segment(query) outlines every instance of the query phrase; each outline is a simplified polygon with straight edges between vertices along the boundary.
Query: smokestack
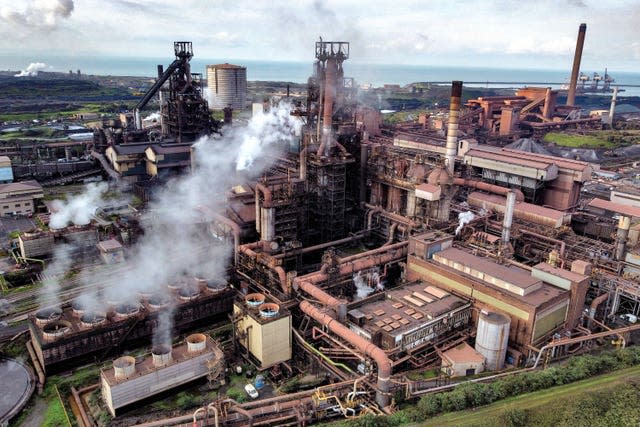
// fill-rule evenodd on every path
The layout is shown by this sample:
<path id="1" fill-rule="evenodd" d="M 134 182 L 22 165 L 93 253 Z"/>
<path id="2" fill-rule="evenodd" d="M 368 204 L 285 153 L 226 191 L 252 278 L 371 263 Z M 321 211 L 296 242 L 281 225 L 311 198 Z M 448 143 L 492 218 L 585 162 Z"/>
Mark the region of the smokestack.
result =
<path id="1" fill-rule="evenodd" d="M 543 117 L 547 119 L 551 117 L 552 112 L 551 97 L 551 87 L 547 87 L 545 94 L 545 98 L 543 110 Z"/>
<path id="2" fill-rule="evenodd" d="M 619 219 L 617 234 L 616 239 L 616 245 L 615 260 L 622 260 L 624 257 L 625 249 L 630 227 L 630 218 L 626 216 L 621 216 Z"/>
<path id="3" fill-rule="evenodd" d="M 163 66 L 162 64 L 158 64 L 157 67 L 158 78 L 160 79 L 164 73 Z"/>
<path id="4" fill-rule="evenodd" d="M 457 151 L 457 143 L 459 116 L 463 81 L 452 81 L 452 85 L 450 107 L 445 156 L 445 166 L 450 176 L 453 176 L 455 163 L 455 158 Z"/>
<path id="5" fill-rule="evenodd" d="M 322 133 L 322 142 L 318 151 L 318 154 L 322 156 L 330 152 L 332 141 L 332 127 L 333 105 L 336 93 L 336 83 L 338 70 L 338 66 L 336 58 L 332 57 L 326 61 L 324 99 L 323 110 Z"/>
<path id="6" fill-rule="evenodd" d="M 613 123 L 613 119 L 615 112 L 616 103 L 617 99 L 618 87 L 614 87 L 609 114 L 608 121 L 608 123 L 611 127 Z"/>
<path id="7" fill-rule="evenodd" d="M 505 246 L 509 244 L 510 240 L 510 233 L 515 206 L 516 200 L 516 193 L 513 191 L 508 191 L 506 201 L 505 213 L 503 221 L 502 238 L 503 243 Z"/>
<path id="8" fill-rule="evenodd" d="M 570 106 L 574 106 L 575 102 L 575 97 L 577 85 L 577 81 L 579 76 L 580 65 L 581 59 L 584 43 L 586 31 L 586 23 L 580 24 L 578 36 L 574 58 L 571 77 L 569 89 L 567 97 L 566 105 Z"/>

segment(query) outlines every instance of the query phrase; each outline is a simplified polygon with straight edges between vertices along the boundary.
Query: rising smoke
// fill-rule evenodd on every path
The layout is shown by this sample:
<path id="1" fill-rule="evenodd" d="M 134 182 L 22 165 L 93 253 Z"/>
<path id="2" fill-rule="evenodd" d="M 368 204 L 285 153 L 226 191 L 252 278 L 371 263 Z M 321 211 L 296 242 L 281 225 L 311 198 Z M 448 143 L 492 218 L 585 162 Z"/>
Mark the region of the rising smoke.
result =
<path id="1" fill-rule="evenodd" d="M 60 304 L 59 295 L 61 288 L 60 281 L 71 267 L 73 263 L 73 257 L 74 249 L 73 245 L 67 244 L 59 244 L 55 246 L 51 261 L 47 264 L 41 275 L 43 286 L 39 296 L 39 306 L 45 306 L 54 305 L 58 306 Z"/>
<path id="2" fill-rule="evenodd" d="M 458 226 L 455 231 L 455 235 L 459 235 L 458 234 L 462 229 L 465 225 L 472 221 L 475 217 L 474 213 L 470 211 L 465 211 L 467 212 L 460 212 L 458 215 L 459 222 Z"/>
<path id="3" fill-rule="evenodd" d="M 28 67 L 25 69 L 20 71 L 20 73 L 14 75 L 14 77 L 20 77 L 37 76 L 39 71 L 43 70 L 47 68 L 47 64 L 40 62 L 36 62 L 34 63 L 30 63 Z"/>
<path id="4" fill-rule="evenodd" d="M 71 224 L 76 225 L 84 225 L 89 224 L 96 210 L 100 205 L 105 203 L 102 197 L 103 193 L 108 189 L 107 183 L 92 183 L 87 186 L 85 191 L 81 194 L 69 197 L 67 201 L 57 199 L 52 202 L 52 213 L 50 219 L 49 226 L 53 229 L 58 229 L 63 228 Z"/>
<path id="5" fill-rule="evenodd" d="M 99 306 L 104 301 L 137 301 L 141 292 L 161 295 L 168 293 L 167 285 L 187 281 L 196 276 L 209 279 L 224 278 L 233 248 L 228 243 L 217 240 L 210 231 L 203 207 L 222 213 L 226 205 L 226 191 L 244 180 L 257 177 L 295 137 L 299 130 L 300 122 L 290 115 L 291 109 L 290 105 L 272 106 L 268 112 L 254 116 L 246 127 L 233 128 L 221 138 L 203 138 L 194 145 L 194 165 L 192 173 L 169 182 L 150 205 L 149 213 L 143 220 L 145 227 L 144 234 L 127 255 L 129 261 L 126 269 L 115 276 L 111 271 L 102 275 L 88 274 L 81 277 L 83 285 L 108 283 L 100 294 L 84 295 L 80 300 L 91 307 Z M 173 312 L 170 308 L 155 332 L 154 344 L 166 344 L 170 342 L 173 319 Z"/>

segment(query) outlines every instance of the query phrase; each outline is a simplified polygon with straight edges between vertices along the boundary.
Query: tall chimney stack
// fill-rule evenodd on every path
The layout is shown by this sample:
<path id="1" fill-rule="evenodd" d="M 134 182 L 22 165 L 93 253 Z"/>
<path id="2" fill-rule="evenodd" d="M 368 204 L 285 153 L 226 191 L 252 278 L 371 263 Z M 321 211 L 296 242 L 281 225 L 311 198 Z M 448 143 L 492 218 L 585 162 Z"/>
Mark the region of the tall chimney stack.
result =
<path id="1" fill-rule="evenodd" d="M 455 163 L 455 159 L 457 151 L 458 132 L 459 116 L 463 81 L 452 81 L 450 108 L 446 143 L 445 158 L 445 166 L 450 176 L 453 176 Z"/>
<path id="2" fill-rule="evenodd" d="M 610 109 L 608 119 L 608 123 L 611 127 L 613 124 L 613 120 L 615 113 L 616 104 L 617 98 L 618 88 L 617 85 L 614 89 L 611 101 Z"/>
<path id="3" fill-rule="evenodd" d="M 586 31 L 586 23 L 580 24 L 578 36 L 574 58 L 572 71 L 569 89 L 567 97 L 566 105 L 570 106 L 574 106 L 575 102 L 575 97 L 577 85 L 577 82 L 579 75 L 581 58 L 583 49 Z"/>

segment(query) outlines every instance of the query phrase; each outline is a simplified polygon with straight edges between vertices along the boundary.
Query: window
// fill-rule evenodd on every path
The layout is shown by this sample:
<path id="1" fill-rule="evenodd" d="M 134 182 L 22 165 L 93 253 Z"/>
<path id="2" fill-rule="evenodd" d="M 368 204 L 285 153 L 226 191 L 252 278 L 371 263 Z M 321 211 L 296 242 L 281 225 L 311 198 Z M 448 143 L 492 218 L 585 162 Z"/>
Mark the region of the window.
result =
<path id="1" fill-rule="evenodd" d="M 5 206 L 7 205 L 3 206 L 3 209 L 9 209 L 9 206 Z"/>
<path id="2" fill-rule="evenodd" d="M 22 205 L 20 204 L 15 204 L 15 207 L 19 207 Z"/>

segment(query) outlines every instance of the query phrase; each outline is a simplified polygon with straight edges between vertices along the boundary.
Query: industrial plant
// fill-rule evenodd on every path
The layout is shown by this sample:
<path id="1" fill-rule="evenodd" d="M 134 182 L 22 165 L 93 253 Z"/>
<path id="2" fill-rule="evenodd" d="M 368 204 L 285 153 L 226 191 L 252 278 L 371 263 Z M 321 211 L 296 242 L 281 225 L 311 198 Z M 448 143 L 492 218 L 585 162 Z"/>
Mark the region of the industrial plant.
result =
<path id="1" fill-rule="evenodd" d="M 256 151 L 243 162 L 231 157 L 209 163 L 212 151 L 228 156 L 228 137 L 251 125 L 231 119 L 234 110 L 248 110 L 246 67 L 227 63 L 207 66 L 208 101 L 202 76 L 191 71 L 192 43 L 174 42 L 175 58 L 168 67 L 158 66 L 155 82 L 131 112 L 103 122 L 94 132 L 92 154 L 106 175 L 146 202 L 150 227 L 141 232 L 129 224 L 105 229 L 95 221 L 20 235 L 15 251 L 23 259 L 46 257 L 64 243 L 111 266 L 135 263 L 133 256 L 155 257 L 161 268 L 141 262 L 137 277 L 124 267 L 96 299 L 85 298 L 83 292 L 28 314 L 29 352 L 40 380 L 83 364 L 99 364 L 96 391 L 115 422 L 137 406 L 193 384 L 221 391 L 218 398 L 178 415 L 167 414 L 163 425 L 305 425 L 329 419 L 392 414 L 400 402 L 416 400 L 429 392 L 450 390 L 469 376 L 485 375 L 488 381 L 507 369 L 515 373 L 537 369 L 615 340 L 618 347 L 638 342 L 640 307 L 640 199 L 636 190 L 620 187 L 604 197 L 593 193 L 591 185 L 600 165 L 583 160 L 523 149 L 517 142 L 556 129 L 590 129 L 605 126 L 615 111 L 605 118 L 587 115 L 576 103 L 586 25 L 581 24 L 568 93 L 548 87 L 524 87 L 511 96 L 484 96 L 465 100 L 463 81 L 451 81 L 448 110 L 441 116 L 422 115 L 419 120 L 384 126 L 381 111 L 360 101 L 357 83 L 349 75 L 350 42 L 318 40 L 305 98 L 280 97 L 252 108 L 258 117 L 274 116 L 292 128 L 283 138 L 269 121 L 270 150 Z M 312 372 L 319 384 L 282 394 L 261 388 L 262 381 L 279 386 Z M 230 376 L 242 366 L 251 385 L 242 403 L 228 392 Z M 152 99 L 159 103 L 158 123 L 144 127 L 141 112 Z M 416 380 L 409 374 L 436 371 L 433 381 Z M 210 110 L 226 110 L 224 123 L 213 120 Z M 213 328 L 226 328 L 226 335 L 208 335 Z M 172 257 L 164 257 L 163 246 L 172 246 Z M 206 192 L 217 186 L 223 186 L 218 194 Z M 207 260 L 215 266 L 199 268 Z"/>

